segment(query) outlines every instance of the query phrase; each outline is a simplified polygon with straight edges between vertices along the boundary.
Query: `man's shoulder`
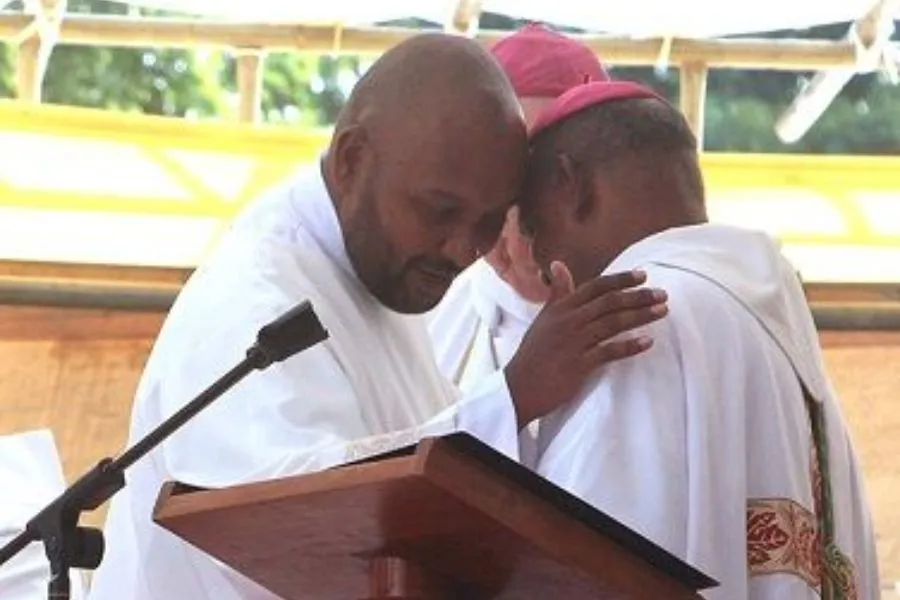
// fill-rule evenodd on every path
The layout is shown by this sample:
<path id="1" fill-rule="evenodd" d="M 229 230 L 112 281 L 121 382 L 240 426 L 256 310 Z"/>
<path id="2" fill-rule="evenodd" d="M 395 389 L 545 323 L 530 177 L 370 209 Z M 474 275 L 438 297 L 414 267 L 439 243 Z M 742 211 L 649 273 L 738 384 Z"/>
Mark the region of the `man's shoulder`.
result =
<path id="1" fill-rule="evenodd" d="M 666 264 L 650 263 L 640 267 L 648 274 L 648 284 L 662 289 L 666 292 L 669 298 L 670 309 L 684 309 L 693 312 L 705 312 L 723 307 L 723 305 L 730 306 L 734 301 L 723 287 L 708 277 L 693 271 Z"/>
<path id="2" fill-rule="evenodd" d="M 721 363 L 722 358 L 739 352 L 747 360 L 769 353 L 774 347 L 767 339 L 768 335 L 757 319 L 738 298 L 715 281 L 694 272 L 663 265 L 653 265 L 646 268 L 650 284 L 665 290 L 668 295 L 669 314 L 663 319 L 651 325 L 648 334 L 653 337 L 656 346 L 650 352 L 656 360 L 671 361 L 690 370 L 698 364 L 717 365 L 724 369 L 729 367 Z M 658 371 L 660 364 L 653 364 Z"/>
<path id="3" fill-rule="evenodd" d="M 693 272 L 658 264 L 649 264 L 640 266 L 648 274 L 648 285 L 664 290 L 667 294 L 669 311 L 666 317 L 645 327 L 646 332 L 654 341 L 654 346 L 647 354 L 638 358 L 636 363 L 654 369 L 660 369 L 659 361 L 670 362 L 683 366 L 683 353 L 700 351 L 716 354 L 720 352 L 724 344 L 731 344 L 738 338 L 745 338 L 749 327 L 754 328 L 752 316 L 726 291 L 712 281 Z"/>

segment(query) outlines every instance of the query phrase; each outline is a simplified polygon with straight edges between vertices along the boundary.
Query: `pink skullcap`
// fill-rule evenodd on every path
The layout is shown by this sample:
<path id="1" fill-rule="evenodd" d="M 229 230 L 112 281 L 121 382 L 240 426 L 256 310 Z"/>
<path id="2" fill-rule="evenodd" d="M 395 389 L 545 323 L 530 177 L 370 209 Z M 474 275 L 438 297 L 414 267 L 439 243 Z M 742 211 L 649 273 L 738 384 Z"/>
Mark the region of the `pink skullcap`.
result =
<path id="1" fill-rule="evenodd" d="M 608 80 L 587 83 L 572 88 L 557 98 L 540 113 L 529 133 L 532 138 L 549 127 L 558 123 L 591 106 L 618 100 L 651 98 L 666 101 L 651 90 L 635 83 L 623 81 L 612 81 Z"/>
<path id="2" fill-rule="evenodd" d="M 539 24 L 531 24 L 494 44 L 490 51 L 506 73 L 519 97 L 557 97 L 572 87 L 590 81 L 604 81 L 609 79 L 607 72 L 593 51 L 583 44 Z"/>

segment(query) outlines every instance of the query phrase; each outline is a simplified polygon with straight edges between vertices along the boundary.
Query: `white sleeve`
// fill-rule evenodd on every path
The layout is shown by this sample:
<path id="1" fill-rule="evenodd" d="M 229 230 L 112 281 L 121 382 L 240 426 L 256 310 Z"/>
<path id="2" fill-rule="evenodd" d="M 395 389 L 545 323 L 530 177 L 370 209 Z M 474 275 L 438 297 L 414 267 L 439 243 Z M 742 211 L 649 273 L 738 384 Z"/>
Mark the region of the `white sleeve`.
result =
<path id="1" fill-rule="evenodd" d="M 457 429 L 470 434 L 514 460 L 519 461 L 519 436 L 518 425 L 514 406 L 503 370 L 499 370 L 483 379 L 465 396 L 459 401 L 455 408 L 457 415 Z"/>
<path id="2" fill-rule="evenodd" d="M 317 453 L 317 463 L 324 468 L 342 463 L 365 459 L 415 443 L 425 438 L 438 437 L 460 432 L 468 433 L 513 460 L 519 460 L 519 437 L 513 405 L 503 372 L 497 372 L 479 383 L 472 392 L 422 424 L 405 429 L 320 448 Z"/>

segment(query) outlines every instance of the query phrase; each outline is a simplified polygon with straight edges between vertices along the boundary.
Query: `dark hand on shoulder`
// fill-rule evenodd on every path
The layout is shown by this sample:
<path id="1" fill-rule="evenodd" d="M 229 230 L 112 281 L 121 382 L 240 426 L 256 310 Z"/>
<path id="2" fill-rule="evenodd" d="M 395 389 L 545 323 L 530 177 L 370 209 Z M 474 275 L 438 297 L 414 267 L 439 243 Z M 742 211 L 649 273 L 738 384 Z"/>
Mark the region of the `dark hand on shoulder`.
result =
<path id="1" fill-rule="evenodd" d="M 608 341 L 619 334 L 635 329 L 660 319 L 668 313 L 664 291 L 645 287 L 639 288 L 646 280 L 645 273 L 634 271 L 598 277 L 575 288 L 571 274 L 561 262 L 551 264 L 551 296 L 526 334 L 517 352 L 505 369 L 506 379 L 515 407 L 520 428 L 573 399 L 601 365 L 643 353 L 651 347 L 653 341 L 644 335 Z"/>

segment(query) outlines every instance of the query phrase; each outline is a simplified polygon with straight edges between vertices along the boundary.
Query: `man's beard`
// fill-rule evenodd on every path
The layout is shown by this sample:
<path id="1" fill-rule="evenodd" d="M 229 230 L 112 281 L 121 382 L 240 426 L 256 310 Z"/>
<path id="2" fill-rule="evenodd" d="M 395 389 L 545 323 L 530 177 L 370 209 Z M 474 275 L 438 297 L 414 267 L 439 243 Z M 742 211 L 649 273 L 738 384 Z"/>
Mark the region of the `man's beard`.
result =
<path id="1" fill-rule="evenodd" d="M 359 209 L 346 217 L 345 224 L 345 246 L 351 263 L 358 278 L 372 295 L 383 305 L 394 310 L 398 300 L 395 296 L 397 290 L 393 278 L 389 274 L 389 268 L 392 244 L 383 227 L 377 211 L 375 196 L 368 181 L 364 195 L 356 205 Z"/>

